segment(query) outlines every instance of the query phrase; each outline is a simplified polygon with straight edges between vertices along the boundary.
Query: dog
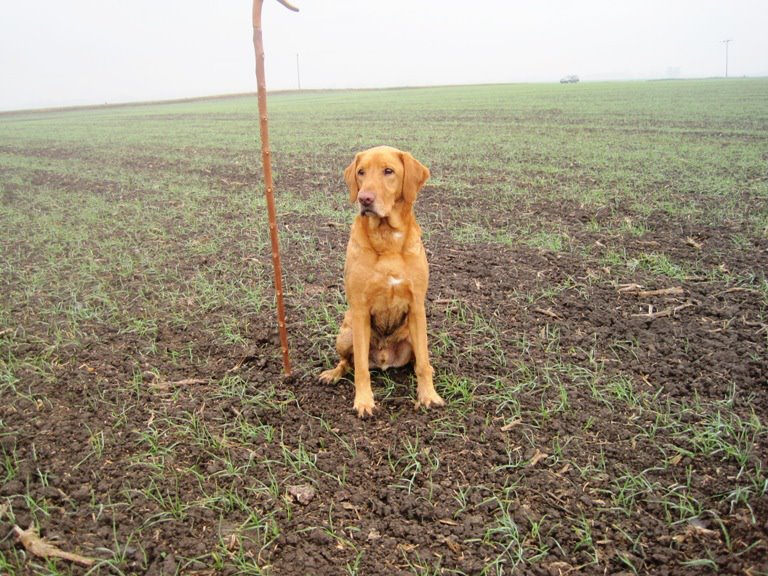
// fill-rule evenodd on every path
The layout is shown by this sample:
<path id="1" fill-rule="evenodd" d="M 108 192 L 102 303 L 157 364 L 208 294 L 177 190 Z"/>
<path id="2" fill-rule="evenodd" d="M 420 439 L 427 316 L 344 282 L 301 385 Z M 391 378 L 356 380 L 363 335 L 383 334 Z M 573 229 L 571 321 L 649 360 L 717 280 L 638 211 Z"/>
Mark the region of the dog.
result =
<path id="1" fill-rule="evenodd" d="M 416 408 L 440 406 L 445 403 L 434 388 L 433 371 L 429 357 L 425 300 L 429 279 L 428 262 L 413 208 L 417 196 L 430 175 L 430 171 L 409 153 L 387 146 L 380 146 L 360 152 L 345 170 L 344 175 L 352 203 L 358 204 L 359 212 L 353 223 L 347 248 L 344 272 L 344 283 L 348 307 L 336 340 L 336 349 L 340 359 L 335 368 L 323 372 L 318 376 L 321 383 L 335 383 L 350 370 L 354 370 L 355 397 L 353 407 L 359 417 L 372 416 L 375 407 L 370 374 L 370 368 L 384 369 L 404 366 L 412 362 L 417 380 Z"/>

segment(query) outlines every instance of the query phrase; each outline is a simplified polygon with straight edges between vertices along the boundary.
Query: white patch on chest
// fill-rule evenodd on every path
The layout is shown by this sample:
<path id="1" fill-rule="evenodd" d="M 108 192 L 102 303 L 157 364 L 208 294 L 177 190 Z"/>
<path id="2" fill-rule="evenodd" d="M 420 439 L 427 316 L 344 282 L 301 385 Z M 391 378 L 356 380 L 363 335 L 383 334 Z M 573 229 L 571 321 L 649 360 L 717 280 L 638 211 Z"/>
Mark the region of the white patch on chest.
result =
<path id="1" fill-rule="evenodd" d="M 392 236 L 394 240 L 399 240 L 403 238 L 403 233 L 401 232 L 393 232 Z"/>
<path id="2" fill-rule="evenodd" d="M 395 276 L 390 276 L 388 279 L 388 284 L 391 286 L 395 286 L 399 285 L 404 282 L 403 278 L 393 277 Z"/>

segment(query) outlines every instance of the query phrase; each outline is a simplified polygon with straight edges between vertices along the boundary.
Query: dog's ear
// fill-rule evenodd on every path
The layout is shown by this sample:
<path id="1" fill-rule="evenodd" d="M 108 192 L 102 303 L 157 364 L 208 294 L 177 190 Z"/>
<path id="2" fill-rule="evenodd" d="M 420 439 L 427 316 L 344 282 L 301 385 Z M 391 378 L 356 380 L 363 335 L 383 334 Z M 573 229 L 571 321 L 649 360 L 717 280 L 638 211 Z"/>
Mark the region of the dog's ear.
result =
<path id="1" fill-rule="evenodd" d="M 351 203 L 356 203 L 358 193 L 359 192 L 356 175 L 357 167 L 357 162 L 360 154 L 358 153 L 353 161 L 344 171 L 344 176 L 349 190 Z"/>
<path id="2" fill-rule="evenodd" d="M 418 161 L 408 152 L 401 152 L 401 158 L 404 166 L 403 187 L 403 197 L 406 202 L 411 204 L 414 203 L 419 192 L 430 176 L 430 170 Z"/>

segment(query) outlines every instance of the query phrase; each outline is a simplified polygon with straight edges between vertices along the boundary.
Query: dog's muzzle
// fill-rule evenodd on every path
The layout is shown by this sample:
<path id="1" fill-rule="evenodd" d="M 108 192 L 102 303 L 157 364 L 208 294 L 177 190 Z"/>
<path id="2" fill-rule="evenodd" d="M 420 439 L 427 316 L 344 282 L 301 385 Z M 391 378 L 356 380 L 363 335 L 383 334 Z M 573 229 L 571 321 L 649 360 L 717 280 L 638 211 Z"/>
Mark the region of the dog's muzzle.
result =
<path id="1" fill-rule="evenodd" d="M 367 215 L 378 215 L 374 207 L 375 200 L 375 196 L 372 192 L 363 191 L 358 194 L 358 198 L 357 198 L 360 208 L 360 214 L 364 216 Z"/>

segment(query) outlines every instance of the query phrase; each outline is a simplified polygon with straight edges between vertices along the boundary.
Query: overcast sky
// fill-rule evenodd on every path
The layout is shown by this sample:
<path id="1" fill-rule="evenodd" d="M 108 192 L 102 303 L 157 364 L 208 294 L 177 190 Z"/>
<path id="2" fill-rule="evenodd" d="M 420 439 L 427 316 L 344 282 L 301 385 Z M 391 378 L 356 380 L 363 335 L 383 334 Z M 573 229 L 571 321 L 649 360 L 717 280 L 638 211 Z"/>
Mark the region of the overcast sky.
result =
<path id="1" fill-rule="evenodd" d="M 293 14 L 273 0 L 263 0 L 268 90 L 295 89 L 300 78 L 302 89 L 353 88 L 475 83 L 556 82 L 564 75 L 577 74 L 584 81 L 631 79 L 713 77 L 725 75 L 725 43 L 729 38 L 729 76 L 768 76 L 768 0 L 292 0 L 302 11 Z M 0 22 L 0 110 L 179 98 L 255 91 L 250 0 L 4 0 Z"/>

